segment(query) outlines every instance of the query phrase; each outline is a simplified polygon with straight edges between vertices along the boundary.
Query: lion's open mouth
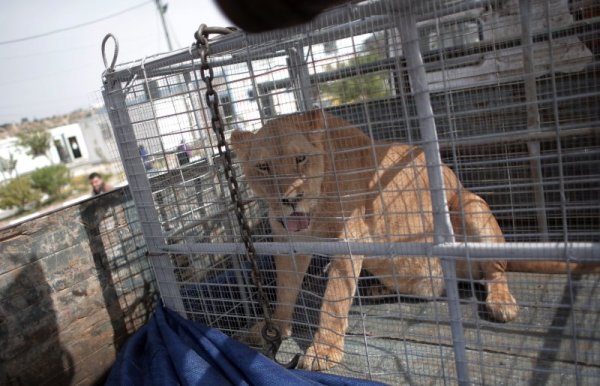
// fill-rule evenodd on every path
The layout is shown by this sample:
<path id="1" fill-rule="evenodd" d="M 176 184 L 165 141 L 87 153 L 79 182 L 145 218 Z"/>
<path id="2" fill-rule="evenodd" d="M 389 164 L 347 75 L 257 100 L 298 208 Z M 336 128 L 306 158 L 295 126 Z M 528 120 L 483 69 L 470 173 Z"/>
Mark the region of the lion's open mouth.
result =
<path id="1" fill-rule="evenodd" d="M 307 213 L 299 212 L 294 212 L 289 215 L 280 219 L 283 226 L 290 232 L 297 232 L 305 229 L 309 227 L 310 223 L 310 218 Z"/>

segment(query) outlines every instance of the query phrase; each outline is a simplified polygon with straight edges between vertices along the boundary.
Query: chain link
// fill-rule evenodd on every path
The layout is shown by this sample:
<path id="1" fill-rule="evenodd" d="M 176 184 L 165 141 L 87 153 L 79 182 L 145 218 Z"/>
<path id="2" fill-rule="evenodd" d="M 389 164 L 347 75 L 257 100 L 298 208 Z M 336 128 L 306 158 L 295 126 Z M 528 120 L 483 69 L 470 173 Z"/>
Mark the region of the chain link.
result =
<path id="1" fill-rule="evenodd" d="M 231 152 L 225 137 L 225 130 L 219 109 L 219 100 L 218 93 L 213 86 L 214 72 L 208 60 L 210 52 L 209 37 L 210 33 L 225 34 L 234 31 L 228 28 L 208 27 L 203 23 L 195 34 L 201 61 L 200 75 L 206 86 L 205 98 L 211 112 L 211 124 L 217 138 L 217 147 L 220 158 L 224 161 L 223 167 L 233 208 L 240 230 L 241 238 L 245 247 L 246 259 L 251 263 L 251 278 L 257 290 L 259 301 L 263 314 L 265 324 L 261 331 L 261 335 L 267 344 L 265 351 L 265 355 L 276 362 L 276 356 L 282 341 L 281 332 L 273 323 L 270 311 L 270 303 L 263 285 L 262 276 L 258 266 L 256 250 L 253 243 L 251 229 L 244 212 L 244 206 L 231 156 Z M 298 354 L 287 364 L 281 364 L 288 368 L 295 368 L 299 360 Z"/>

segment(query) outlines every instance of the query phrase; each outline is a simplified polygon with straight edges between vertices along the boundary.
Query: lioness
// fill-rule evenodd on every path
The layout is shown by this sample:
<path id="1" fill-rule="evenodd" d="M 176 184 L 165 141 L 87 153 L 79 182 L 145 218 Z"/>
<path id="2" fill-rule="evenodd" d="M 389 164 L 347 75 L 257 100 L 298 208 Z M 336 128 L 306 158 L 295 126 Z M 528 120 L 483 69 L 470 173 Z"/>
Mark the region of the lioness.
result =
<path id="1" fill-rule="evenodd" d="M 243 171 L 252 190 L 268 203 L 268 214 L 275 241 L 330 239 L 382 242 L 431 242 L 433 233 L 432 211 L 425 157 L 420 148 L 403 144 L 372 141 L 367 135 L 340 118 L 317 111 L 272 119 L 256 133 L 238 131 L 232 132 L 231 143 L 242 164 Z M 411 257 L 387 257 L 366 259 L 354 255 L 332 257 L 328 272 L 328 283 L 324 293 L 318 330 L 299 366 L 306 369 L 319 370 L 328 369 L 341 361 L 343 355 L 344 335 L 348 326 L 347 317 L 357 285 L 358 273 L 364 268 L 379 279 L 390 291 L 427 297 L 439 297 L 445 290 L 439 258 Z M 503 243 L 504 237 L 486 202 L 478 196 L 464 189 L 451 169 L 443 165 L 447 202 L 452 214 L 452 223 L 457 239 Z M 563 263 L 510 263 L 503 260 L 456 264 L 459 277 L 484 279 L 487 292 L 486 307 L 492 318 L 502 322 L 511 321 L 517 316 L 518 306 L 508 287 L 505 271 L 509 268 L 522 271 L 567 272 Z M 284 336 L 290 336 L 293 311 L 311 256 L 275 256 L 277 275 L 277 303 L 273 317 Z M 253 327 L 253 336 L 259 336 L 262 324 Z M 580 270 L 580 266 L 571 266 L 572 271 Z"/>

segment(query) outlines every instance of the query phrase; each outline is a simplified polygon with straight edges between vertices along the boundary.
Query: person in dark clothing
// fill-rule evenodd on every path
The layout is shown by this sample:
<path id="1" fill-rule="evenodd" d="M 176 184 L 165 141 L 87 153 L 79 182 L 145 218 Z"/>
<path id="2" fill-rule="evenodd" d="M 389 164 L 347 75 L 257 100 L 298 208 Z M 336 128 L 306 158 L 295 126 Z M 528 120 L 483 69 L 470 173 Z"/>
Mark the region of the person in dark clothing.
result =
<path id="1" fill-rule="evenodd" d="M 146 171 L 151 171 L 154 167 L 148 152 L 143 145 L 140 145 L 138 149 L 144 165 L 144 167 Z"/>
<path id="2" fill-rule="evenodd" d="M 182 166 L 189 163 L 190 161 L 191 155 L 191 151 L 190 147 L 187 144 L 183 138 L 177 148 L 177 158 L 180 166 Z"/>

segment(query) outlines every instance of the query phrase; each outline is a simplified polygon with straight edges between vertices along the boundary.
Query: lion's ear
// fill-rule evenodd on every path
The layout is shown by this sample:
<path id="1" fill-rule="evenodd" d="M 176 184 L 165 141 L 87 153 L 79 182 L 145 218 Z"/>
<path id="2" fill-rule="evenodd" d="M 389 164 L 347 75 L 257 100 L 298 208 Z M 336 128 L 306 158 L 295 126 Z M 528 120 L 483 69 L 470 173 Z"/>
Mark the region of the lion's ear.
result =
<path id="1" fill-rule="evenodd" d="M 236 153 L 237 157 L 246 162 L 249 158 L 249 153 L 251 145 L 251 141 L 254 136 L 253 132 L 246 131 L 236 130 L 231 133 L 230 142 L 233 149 Z"/>
<path id="2" fill-rule="evenodd" d="M 306 134 L 308 138 L 312 143 L 316 145 L 321 143 L 323 139 L 324 135 L 324 130 L 326 130 L 328 126 L 327 123 L 327 114 L 321 109 L 313 109 L 306 113 L 306 116 L 308 120 L 308 130 Z"/>

